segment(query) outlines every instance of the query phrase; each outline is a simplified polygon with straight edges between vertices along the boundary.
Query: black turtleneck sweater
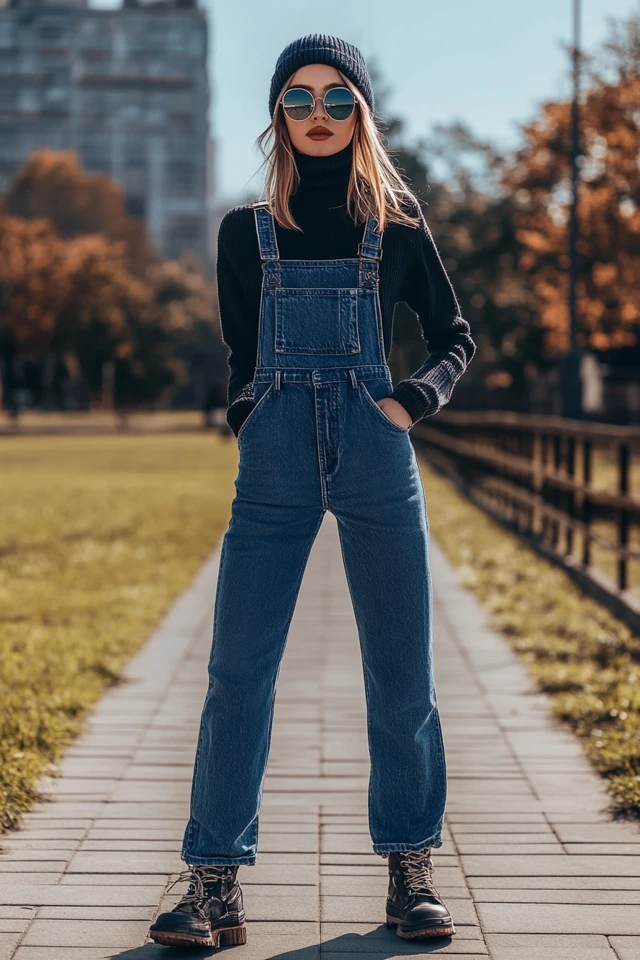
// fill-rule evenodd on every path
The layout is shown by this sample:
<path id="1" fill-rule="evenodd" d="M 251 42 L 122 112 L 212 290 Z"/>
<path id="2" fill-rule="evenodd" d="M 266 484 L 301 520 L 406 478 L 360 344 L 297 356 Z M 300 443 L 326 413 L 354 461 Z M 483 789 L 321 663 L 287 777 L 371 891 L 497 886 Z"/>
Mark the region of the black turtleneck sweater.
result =
<path id="1" fill-rule="evenodd" d="M 401 300 L 417 313 L 430 353 L 424 364 L 408 378 L 395 384 L 392 396 L 405 407 L 414 422 L 437 412 L 450 398 L 454 386 L 476 350 L 467 321 L 461 317 L 459 305 L 418 202 L 407 208 L 422 219 L 420 228 L 393 223 L 386 225 L 382 241 L 384 254 L 379 264 L 380 293 L 386 360 L 391 352 L 394 307 Z M 225 214 L 219 228 L 217 254 L 217 288 L 223 340 L 230 349 L 227 422 L 236 435 L 253 406 L 251 382 L 255 371 L 262 271 L 253 210 L 249 204 L 234 207 Z M 275 225 L 281 259 L 332 259 L 357 257 L 357 245 L 362 239 L 364 224 L 355 224 L 346 212 L 346 197 L 352 159 L 352 141 L 343 150 L 325 157 L 302 154 L 294 148 L 295 161 L 302 181 L 290 200 L 290 209 L 302 232 Z"/>

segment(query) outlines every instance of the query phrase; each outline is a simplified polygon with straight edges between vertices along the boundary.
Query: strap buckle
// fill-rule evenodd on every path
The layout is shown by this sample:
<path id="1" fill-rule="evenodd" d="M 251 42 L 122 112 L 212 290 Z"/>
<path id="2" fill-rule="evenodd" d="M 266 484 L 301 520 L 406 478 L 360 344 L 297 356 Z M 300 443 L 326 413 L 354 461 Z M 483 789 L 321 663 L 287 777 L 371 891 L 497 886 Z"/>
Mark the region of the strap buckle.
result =
<path id="1" fill-rule="evenodd" d="M 379 248 L 377 256 L 370 256 L 364 253 L 363 250 L 364 247 L 369 245 L 359 241 L 358 248 L 358 256 L 365 259 L 376 260 L 381 260 L 383 253 L 383 248 Z"/>

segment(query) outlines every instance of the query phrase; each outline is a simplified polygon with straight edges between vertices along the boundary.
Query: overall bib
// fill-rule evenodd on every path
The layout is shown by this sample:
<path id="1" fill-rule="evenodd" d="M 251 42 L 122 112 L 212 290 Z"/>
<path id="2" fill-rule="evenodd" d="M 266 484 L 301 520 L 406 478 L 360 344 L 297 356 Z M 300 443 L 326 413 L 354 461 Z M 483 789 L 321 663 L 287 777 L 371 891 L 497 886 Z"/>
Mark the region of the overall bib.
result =
<path id="1" fill-rule="evenodd" d="M 229 524 L 222 542 L 214 615 L 208 690 L 203 709 L 195 762 L 190 815 L 185 834 L 182 855 L 188 864 L 254 864 L 257 851 L 259 813 L 271 738 L 274 704 L 282 657 L 306 563 L 326 510 L 337 519 L 343 560 L 358 631 L 365 683 L 370 771 L 368 802 L 370 832 L 375 853 L 440 846 L 446 796 L 446 765 L 432 663 L 432 587 L 428 551 L 428 527 L 424 490 L 409 431 L 390 420 L 375 403 L 392 392 L 393 384 L 385 356 L 378 286 L 382 239 L 375 217 L 368 218 L 356 258 L 325 260 L 280 260 L 273 217 L 263 201 L 253 205 L 263 271 L 257 360 L 253 384 L 254 406 L 238 432 L 239 465 Z"/>

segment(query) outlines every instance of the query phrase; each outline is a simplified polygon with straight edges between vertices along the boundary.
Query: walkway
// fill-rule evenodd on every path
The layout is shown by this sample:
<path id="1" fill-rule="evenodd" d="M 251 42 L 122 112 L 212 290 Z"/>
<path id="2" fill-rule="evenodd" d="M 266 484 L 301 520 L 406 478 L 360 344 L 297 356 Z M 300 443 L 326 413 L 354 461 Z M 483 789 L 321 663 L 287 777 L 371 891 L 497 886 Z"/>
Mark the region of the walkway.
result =
<path id="1" fill-rule="evenodd" d="M 387 863 L 372 853 L 366 818 L 368 767 L 363 681 L 356 633 L 333 516 L 327 515 L 311 555 L 282 668 L 262 815 L 258 864 L 240 871 L 250 924 L 248 945 L 231 949 L 244 959 L 316 960 L 321 948 L 326 960 L 386 960 L 399 954 L 435 952 L 454 958 L 484 956 L 505 960 L 640 960 L 640 831 L 635 824 L 612 824 L 605 812 L 606 794 L 573 736 L 551 719 L 546 698 L 537 693 L 504 641 L 490 630 L 475 600 L 461 589 L 437 545 L 431 544 L 436 600 L 436 677 L 450 772 L 445 844 L 435 852 L 436 882 L 455 918 L 458 934 L 447 941 L 407 944 L 383 926 Z M 173 904 L 182 886 L 163 898 L 167 882 L 181 867 L 179 849 L 187 811 L 192 760 L 205 681 L 217 563 L 217 552 L 129 667 L 126 682 L 109 693 L 61 765 L 62 778 L 49 782 L 52 798 L 26 817 L 26 829 L 5 838 L 0 859 L 0 960 L 149 960 L 209 956 L 216 951 L 186 952 L 144 943 L 148 924 L 159 907 Z"/>

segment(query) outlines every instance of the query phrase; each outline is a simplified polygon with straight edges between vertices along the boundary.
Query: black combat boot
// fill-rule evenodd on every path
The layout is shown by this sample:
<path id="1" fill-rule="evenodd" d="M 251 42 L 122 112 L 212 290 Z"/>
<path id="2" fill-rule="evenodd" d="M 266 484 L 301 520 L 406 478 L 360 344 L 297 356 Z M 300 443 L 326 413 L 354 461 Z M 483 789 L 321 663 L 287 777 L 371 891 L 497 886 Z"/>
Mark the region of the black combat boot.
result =
<path id="1" fill-rule="evenodd" d="M 216 947 L 246 943 L 246 930 L 242 891 L 237 879 L 238 865 L 194 865 L 179 875 L 174 883 L 189 880 L 189 889 L 171 912 L 162 913 L 150 927 L 149 935 L 156 943 L 174 946 Z"/>
<path id="2" fill-rule="evenodd" d="M 427 847 L 419 850 L 413 850 L 383 854 L 389 861 L 389 887 L 386 909 L 386 925 L 391 928 L 396 927 L 398 936 L 407 939 L 412 939 L 454 935 L 455 929 L 451 915 L 441 899 L 433 883 L 433 863 L 430 852 L 431 848 Z"/>

